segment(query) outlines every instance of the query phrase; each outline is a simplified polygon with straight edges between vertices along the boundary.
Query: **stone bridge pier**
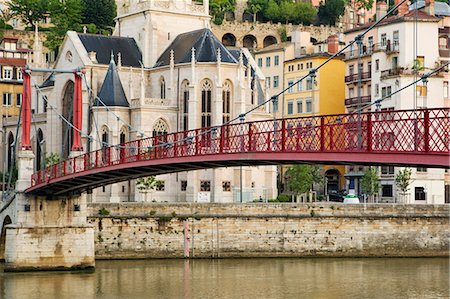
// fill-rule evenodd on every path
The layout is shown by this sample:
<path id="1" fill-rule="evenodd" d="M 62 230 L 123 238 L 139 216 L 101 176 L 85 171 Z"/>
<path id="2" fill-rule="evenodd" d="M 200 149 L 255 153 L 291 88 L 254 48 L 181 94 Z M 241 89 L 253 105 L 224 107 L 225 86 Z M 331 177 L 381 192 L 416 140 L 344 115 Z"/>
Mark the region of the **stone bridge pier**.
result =
<path id="1" fill-rule="evenodd" d="M 5 271 L 61 270 L 69 270 L 93 268 L 95 264 L 94 239 L 94 228 L 87 224 L 86 194 L 61 197 L 28 195 L 24 192 L 31 184 L 31 175 L 33 171 L 34 154 L 30 151 L 20 151 L 18 157 L 19 176 L 16 186 L 16 195 L 2 203 L 0 210 L 0 223 L 2 227 L 0 239 L 0 253 L 5 261 Z"/>

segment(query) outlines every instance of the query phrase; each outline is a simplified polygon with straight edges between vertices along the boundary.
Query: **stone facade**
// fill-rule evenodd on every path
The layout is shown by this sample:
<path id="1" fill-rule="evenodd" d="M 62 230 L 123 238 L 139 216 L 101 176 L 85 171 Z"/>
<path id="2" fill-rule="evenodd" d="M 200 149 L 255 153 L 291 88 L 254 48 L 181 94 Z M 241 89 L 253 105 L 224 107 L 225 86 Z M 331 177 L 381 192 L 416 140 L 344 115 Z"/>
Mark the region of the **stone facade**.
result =
<path id="1" fill-rule="evenodd" d="M 412 256 L 416 257 L 437 256 L 448 256 L 449 244 L 449 206 L 366 205 L 318 204 L 314 205 L 272 204 L 249 204 L 245 205 L 219 204 L 90 204 L 88 221 L 95 227 L 95 242 L 96 258 L 101 259 L 128 258 L 180 258 L 187 256 L 196 258 L 219 257 L 311 257 L 315 256 L 332 257 L 385 257 Z M 110 215 L 98 215 L 101 209 Z"/>

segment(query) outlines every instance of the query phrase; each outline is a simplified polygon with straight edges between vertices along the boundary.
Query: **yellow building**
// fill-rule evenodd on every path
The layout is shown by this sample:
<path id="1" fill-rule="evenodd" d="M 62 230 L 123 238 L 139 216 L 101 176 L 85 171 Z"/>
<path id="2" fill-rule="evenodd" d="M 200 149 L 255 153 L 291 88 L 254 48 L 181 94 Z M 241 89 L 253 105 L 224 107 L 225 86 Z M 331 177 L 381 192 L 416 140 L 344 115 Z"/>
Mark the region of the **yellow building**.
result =
<path id="1" fill-rule="evenodd" d="M 303 56 L 284 62 L 285 79 L 284 86 L 292 86 L 285 94 L 284 101 L 279 106 L 283 108 L 278 113 L 288 118 L 293 117 L 318 115 L 329 114 L 340 114 L 345 113 L 345 63 L 339 58 L 334 58 L 324 66 L 317 71 L 315 79 L 308 77 L 298 84 L 292 85 L 300 79 L 310 73 L 311 69 L 316 68 L 329 58 L 332 55 L 328 53 L 317 53 Z M 324 192 L 335 190 L 341 190 L 345 188 L 345 181 L 344 177 L 345 171 L 345 166 L 330 165 L 324 167 L 325 175 L 327 183 Z"/>
<path id="2" fill-rule="evenodd" d="M 21 105 L 23 88 L 22 86 L 23 82 L 23 77 L 20 69 L 25 67 L 30 56 L 31 50 L 27 49 L 23 49 L 18 46 L 18 38 L 5 38 L 1 41 L 0 48 L 0 79 L 1 113 L 3 117 L 15 116 L 19 115 Z"/>

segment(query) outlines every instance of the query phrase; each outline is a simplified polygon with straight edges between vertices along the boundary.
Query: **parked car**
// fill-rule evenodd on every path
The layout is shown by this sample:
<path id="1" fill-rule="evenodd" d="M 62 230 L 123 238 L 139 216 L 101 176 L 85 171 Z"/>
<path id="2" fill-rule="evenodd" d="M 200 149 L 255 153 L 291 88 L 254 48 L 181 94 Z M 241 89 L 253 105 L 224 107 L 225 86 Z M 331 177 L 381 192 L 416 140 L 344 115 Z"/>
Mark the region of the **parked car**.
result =
<path id="1" fill-rule="evenodd" d="M 338 202 L 342 202 L 344 201 L 344 197 L 346 193 L 345 190 L 341 190 L 337 191 L 336 190 L 332 190 L 328 193 L 329 201 Z"/>

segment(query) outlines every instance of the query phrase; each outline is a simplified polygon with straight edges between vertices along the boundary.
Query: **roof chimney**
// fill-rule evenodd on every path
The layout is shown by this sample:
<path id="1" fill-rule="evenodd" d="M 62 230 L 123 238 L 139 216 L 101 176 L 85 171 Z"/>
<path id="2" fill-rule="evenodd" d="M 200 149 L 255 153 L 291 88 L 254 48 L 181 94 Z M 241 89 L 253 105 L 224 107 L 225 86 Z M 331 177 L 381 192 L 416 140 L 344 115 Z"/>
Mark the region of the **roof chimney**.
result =
<path id="1" fill-rule="evenodd" d="M 327 38 L 328 47 L 328 53 L 333 54 L 337 53 L 339 50 L 339 43 L 338 36 L 336 35 L 332 35 Z"/>
<path id="2" fill-rule="evenodd" d="M 400 17 L 403 16 L 409 12 L 409 10 L 408 1 L 406 1 L 402 3 L 397 9 L 398 12 L 397 15 L 398 16 Z M 403 0 L 394 0 L 394 5 L 396 6 Z"/>
<path id="3" fill-rule="evenodd" d="M 379 20 L 387 14 L 387 10 L 388 6 L 387 6 L 386 2 L 382 1 L 381 2 L 377 2 L 376 7 L 376 20 Z"/>
<path id="4" fill-rule="evenodd" d="M 425 12 L 430 15 L 433 16 L 435 16 L 435 0 L 425 0 Z"/>

